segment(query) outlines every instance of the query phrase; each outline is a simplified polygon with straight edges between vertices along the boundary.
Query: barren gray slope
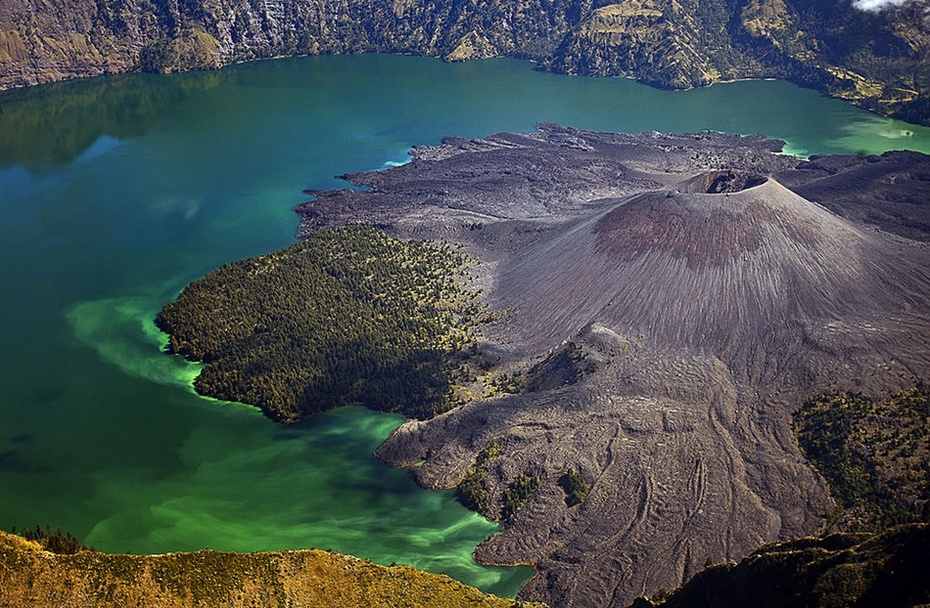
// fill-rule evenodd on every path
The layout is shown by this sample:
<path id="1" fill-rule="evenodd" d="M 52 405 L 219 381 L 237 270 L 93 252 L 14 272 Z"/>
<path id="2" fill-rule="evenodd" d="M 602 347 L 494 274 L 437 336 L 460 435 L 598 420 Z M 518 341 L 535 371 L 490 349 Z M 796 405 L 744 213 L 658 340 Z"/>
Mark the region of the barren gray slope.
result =
<path id="1" fill-rule="evenodd" d="M 706 563 L 739 557 L 766 541 L 814 532 L 829 505 L 822 484 L 802 462 L 789 429 L 789 412 L 805 398 L 835 386 L 879 393 L 928 378 L 930 358 L 927 347 L 930 283 L 921 251 L 860 229 L 770 180 L 744 191 L 719 195 L 665 189 L 631 196 L 524 249 L 500 264 L 491 298 L 497 308 L 514 310 L 501 335 L 518 342 L 520 352 L 539 352 L 575 337 L 600 363 L 600 370 L 582 383 L 565 389 L 474 404 L 431 422 L 404 426 L 378 453 L 404 459 L 392 446 L 407 443 L 406 434 L 420 437 L 412 452 L 438 451 L 415 473 L 424 486 L 455 486 L 476 452 L 494 440 L 507 456 L 495 476 L 504 482 L 523 472 L 543 472 L 546 483 L 504 532 L 478 549 L 478 557 L 491 563 L 534 561 L 541 572 L 524 593 L 560 605 L 622 605 L 638 594 L 676 586 Z M 568 508 L 555 480 L 570 467 L 593 482 L 592 495 L 575 511 Z"/>
<path id="2" fill-rule="evenodd" d="M 344 179 L 367 190 L 338 190 L 308 191 L 316 198 L 298 207 L 303 231 L 356 222 L 380 225 L 395 235 L 422 238 L 441 238 L 468 244 L 484 258 L 495 259 L 545 234 L 556 222 L 588 213 L 597 200 L 641 192 L 679 181 L 698 172 L 731 166 L 768 174 L 793 168 L 798 160 L 772 153 L 781 149 L 783 143 L 758 137 L 743 138 L 724 134 L 671 135 L 655 133 L 633 134 L 598 134 L 543 123 L 534 134 L 501 133 L 477 140 L 447 137 L 441 146 L 414 148 L 411 163 L 385 171 L 346 174 Z"/>
<path id="3" fill-rule="evenodd" d="M 396 234 L 442 236 L 460 241 L 488 261 L 490 302 L 510 315 L 489 334 L 488 352 L 501 353 L 505 370 L 529 366 L 567 339 L 581 345 L 598 370 L 575 384 L 476 402 L 427 422 L 405 423 L 377 452 L 382 459 L 399 466 L 428 458 L 412 472 L 425 487 L 455 487 L 481 450 L 493 442 L 502 448 L 484 483 L 494 499 L 489 515 L 496 515 L 501 494 L 521 472 L 540 475 L 541 487 L 499 535 L 478 548 L 477 558 L 489 563 L 535 562 L 538 573 L 522 595 L 558 606 L 622 606 L 638 594 L 676 586 L 710 561 L 740 558 L 763 542 L 814 532 L 831 505 L 822 481 L 801 459 L 790 430 L 790 413 L 807 397 L 832 388 L 879 393 L 930 379 L 928 252 L 922 245 L 846 221 L 770 180 L 745 179 L 740 187 L 711 188 L 745 174 L 719 170 L 731 167 L 765 175 L 789 173 L 801 161 L 773 155 L 767 142 L 718 136 L 602 135 L 547 126 L 534 135 L 501 135 L 478 141 L 448 140 L 444 146 L 417 151 L 414 162 L 400 170 L 350 178 L 373 189 L 353 194 L 325 193 L 311 205 L 308 228 L 356 220 L 380 223 Z M 557 481 L 569 468 L 582 473 L 592 490 L 581 506 L 569 507 Z"/>
<path id="4" fill-rule="evenodd" d="M 923 249 L 893 243 L 875 231 L 865 231 L 797 195 L 772 180 L 736 193 L 712 194 L 662 190 L 643 193 L 618 202 L 589 218 L 525 249 L 500 264 L 492 297 L 497 309 L 516 308 L 520 312 L 507 327 L 507 333 L 536 351 L 551 348 L 595 320 L 633 335 L 642 335 L 659 345 L 692 347 L 716 354 L 745 372 L 745 379 L 755 384 L 773 380 L 749 361 L 743 345 L 776 342 L 769 348 L 773 356 L 793 334 L 798 339 L 836 341 L 838 332 L 855 332 L 873 322 L 886 329 L 926 321 L 929 287 Z"/>
<path id="5" fill-rule="evenodd" d="M 883 230 L 917 240 L 930 241 L 930 166 L 925 155 L 907 151 L 891 151 L 878 156 L 830 156 L 814 157 L 794 170 L 778 176 L 783 183 L 809 200 L 819 202 L 843 217 L 876 225 Z"/>
<path id="6" fill-rule="evenodd" d="M 470 404 L 431 423 L 407 424 L 378 453 L 398 460 L 418 449 L 438 451 L 415 471 L 416 479 L 428 487 L 447 487 L 458 482 L 477 451 L 494 441 L 503 451 L 490 473 L 492 493 L 500 493 L 519 473 L 537 473 L 543 485 L 500 534 L 478 548 L 476 556 L 485 563 L 535 562 L 538 573 L 521 594 L 544 599 L 553 606 L 625 606 L 633 596 L 673 587 L 701 569 L 707 560 L 720 561 L 734 555 L 743 555 L 779 534 L 781 514 L 763 503 L 751 485 L 736 434 L 737 393 L 724 366 L 715 358 L 659 352 L 636 344 L 600 325 L 582 338 L 591 356 L 601 360 L 601 369 L 587 381 L 561 389 Z M 815 476 L 802 467 L 795 467 L 792 480 L 781 470 L 775 483 L 813 486 L 799 510 L 817 512 L 826 508 L 826 500 Z M 582 505 L 570 508 L 556 481 L 570 468 L 581 473 L 592 487 Z"/>

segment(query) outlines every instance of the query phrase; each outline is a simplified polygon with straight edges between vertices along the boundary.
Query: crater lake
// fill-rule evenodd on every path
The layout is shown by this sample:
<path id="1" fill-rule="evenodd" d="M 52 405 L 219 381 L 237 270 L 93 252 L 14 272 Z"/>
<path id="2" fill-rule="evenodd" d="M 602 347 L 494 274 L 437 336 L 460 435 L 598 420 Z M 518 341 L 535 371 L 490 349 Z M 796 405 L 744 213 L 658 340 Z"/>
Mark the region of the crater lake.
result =
<path id="1" fill-rule="evenodd" d="M 252 551 L 312 547 L 337 550 L 385 564 L 396 562 L 447 574 L 484 590 L 511 597 L 532 574 L 532 568 L 487 568 L 474 563 L 470 553 L 499 526 L 459 506 L 452 493 L 417 489 L 404 470 L 387 469 L 370 455 L 402 418 L 348 407 L 295 426 L 276 425 L 252 407 L 200 398 L 190 387 L 198 367 L 163 353 L 165 338 L 153 325 L 154 314 L 189 282 L 227 262 L 281 248 L 293 242 L 298 219 L 291 208 L 307 199 L 302 190 L 345 186 L 334 175 L 404 163 L 411 145 L 437 144 L 443 136 L 477 137 L 500 131 L 529 131 L 540 121 L 596 130 L 686 132 L 710 130 L 784 138 L 787 152 L 802 155 L 833 153 L 871 154 L 897 148 L 930 152 L 929 129 L 886 119 L 784 82 L 750 80 L 683 92 L 659 91 L 628 80 L 558 76 L 535 71 L 529 63 L 502 59 L 456 64 L 403 56 L 365 55 L 287 59 L 232 66 L 219 71 L 156 76 L 139 74 L 102 77 L 0 93 L 0 273 L 4 293 L 0 313 L 0 528 L 59 527 L 104 552 L 155 553 L 201 549 Z"/>

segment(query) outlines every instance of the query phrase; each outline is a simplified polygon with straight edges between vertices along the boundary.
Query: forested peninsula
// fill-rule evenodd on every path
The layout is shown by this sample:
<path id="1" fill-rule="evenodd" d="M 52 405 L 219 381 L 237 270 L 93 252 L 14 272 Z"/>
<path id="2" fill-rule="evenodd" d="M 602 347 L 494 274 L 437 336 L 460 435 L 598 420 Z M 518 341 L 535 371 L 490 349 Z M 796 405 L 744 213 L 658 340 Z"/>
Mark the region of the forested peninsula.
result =
<path id="1" fill-rule="evenodd" d="M 180 0 L 102 0 L 95 2 L 67 2 L 63 0 L 5 0 L 0 6 L 0 89 L 72 78 L 138 70 L 155 72 L 214 68 L 236 62 L 283 56 L 376 52 L 424 55 L 455 61 L 503 56 L 534 60 L 542 69 L 569 74 L 633 77 L 656 87 L 685 89 L 738 78 L 783 78 L 881 113 L 924 125 L 930 124 L 930 23 L 927 0 L 880 2 L 813 0 L 637 0 L 612 4 L 609 0 L 565 0 L 513 3 L 485 0 L 465 3 L 453 1 L 382 0 L 330 3 L 289 0 Z"/>
<path id="2" fill-rule="evenodd" d="M 393 239 L 374 227 L 348 226 L 314 233 L 287 249 L 227 265 L 188 286 L 175 302 L 165 306 L 156 319 L 157 326 L 170 335 L 168 351 L 206 364 L 194 386 L 203 395 L 256 405 L 276 421 L 293 422 L 338 406 L 358 405 L 427 419 L 455 405 L 471 394 L 462 385 L 475 382 L 476 358 L 465 351 L 475 346 L 475 331 L 483 313 L 467 283 L 468 258 L 451 246 L 433 242 Z"/>

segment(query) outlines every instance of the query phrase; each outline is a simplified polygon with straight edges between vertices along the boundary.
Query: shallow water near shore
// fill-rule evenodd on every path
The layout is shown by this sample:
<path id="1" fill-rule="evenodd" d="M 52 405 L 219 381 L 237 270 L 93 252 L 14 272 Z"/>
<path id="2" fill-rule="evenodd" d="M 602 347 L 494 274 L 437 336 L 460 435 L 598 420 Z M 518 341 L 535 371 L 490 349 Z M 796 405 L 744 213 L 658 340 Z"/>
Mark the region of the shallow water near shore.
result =
<path id="1" fill-rule="evenodd" d="M 568 77 L 535 72 L 529 64 L 504 59 L 449 65 L 423 58 L 367 55 L 291 59 L 236 66 L 221 71 L 167 76 L 127 75 L 64 83 L 0 94 L 0 275 L 5 295 L 0 313 L 0 529 L 46 524 L 68 530 L 100 550 L 154 553 L 205 548 L 244 551 L 313 547 L 343 551 L 384 563 L 404 563 L 447 574 L 485 590 L 512 596 L 533 572 L 528 568 L 486 568 L 473 563 L 471 551 L 499 527 L 458 506 L 451 493 L 418 490 L 404 471 L 385 468 L 369 454 L 402 419 L 358 409 L 342 409 L 290 428 L 271 423 L 251 407 L 200 398 L 189 387 L 197 367 L 161 353 L 164 340 L 151 318 L 190 281 L 227 262 L 291 244 L 298 220 L 291 208 L 305 200 L 304 189 L 341 186 L 335 175 L 403 163 L 411 145 L 437 144 L 444 135 L 478 137 L 499 131 L 529 131 L 536 122 L 551 121 L 581 128 L 617 131 L 724 131 L 784 138 L 794 154 L 877 153 L 898 147 L 930 152 L 929 129 L 885 119 L 782 82 L 738 82 L 685 92 L 656 91 L 627 80 Z"/>

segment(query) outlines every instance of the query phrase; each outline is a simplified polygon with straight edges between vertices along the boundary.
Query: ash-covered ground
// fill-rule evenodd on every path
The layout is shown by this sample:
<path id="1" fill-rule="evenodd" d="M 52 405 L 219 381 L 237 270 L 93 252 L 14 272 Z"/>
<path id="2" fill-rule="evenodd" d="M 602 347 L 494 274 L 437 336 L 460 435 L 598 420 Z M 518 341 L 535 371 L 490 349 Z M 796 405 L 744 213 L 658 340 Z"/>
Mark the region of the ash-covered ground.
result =
<path id="1" fill-rule="evenodd" d="M 498 374 L 532 379 L 524 390 L 475 401 L 431 420 L 403 424 L 376 453 L 397 467 L 424 461 L 411 472 L 425 488 L 458 486 L 485 448 L 495 446 L 496 457 L 483 459 L 481 486 L 489 495 L 485 515 L 500 517 L 506 494 L 521 475 L 540 484 L 497 536 L 478 547 L 476 558 L 494 564 L 534 563 L 539 573 L 520 594 L 556 606 L 625 606 L 636 596 L 676 587 L 708 563 L 741 558 L 765 542 L 816 533 L 833 504 L 822 479 L 803 461 L 791 430 L 791 415 L 807 398 L 838 389 L 881 395 L 930 380 L 930 156 L 893 152 L 876 158 L 826 157 L 804 160 L 779 154 L 783 142 L 726 135 L 601 134 L 542 124 L 535 134 L 497 134 L 481 140 L 446 139 L 441 146 L 416 148 L 411 163 L 385 171 L 344 176 L 362 189 L 314 192 L 316 199 L 299 207 L 304 231 L 358 221 L 379 226 L 394 236 L 439 239 L 461 244 L 480 261 L 478 282 L 501 321 L 485 329 L 482 348 Z M 588 492 L 579 505 L 568 499 L 564 479 L 569 470 L 583 476 Z"/>

